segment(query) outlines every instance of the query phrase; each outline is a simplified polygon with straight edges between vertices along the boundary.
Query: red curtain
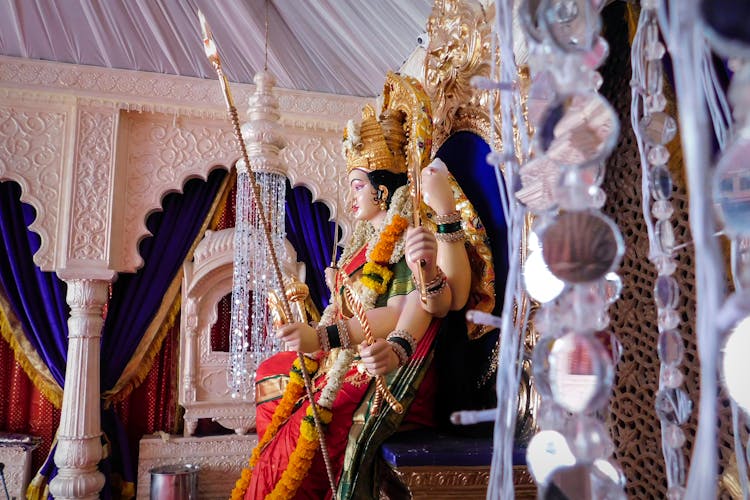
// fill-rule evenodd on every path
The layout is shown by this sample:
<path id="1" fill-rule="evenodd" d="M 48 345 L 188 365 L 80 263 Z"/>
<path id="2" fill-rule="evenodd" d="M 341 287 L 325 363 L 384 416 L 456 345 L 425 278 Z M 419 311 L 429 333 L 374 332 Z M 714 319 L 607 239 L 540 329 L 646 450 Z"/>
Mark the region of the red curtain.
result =
<path id="1" fill-rule="evenodd" d="M 161 349 L 147 377 L 142 384 L 133 391 L 128 398 L 114 405 L 115 410 L 122 420 L 127 431 L 130 447 L 137 454 L 141 437 L 160 431 L 168 433 L 177 433 L 178 413 L 177 393 L 178 373 L 178 359 L 180 320 L 179 315 L 165 338 Z"/>
<path id="2" fill-rule="evenodd" d="M 0 336 L 0 367 L 10 367 L 0 370 L 0 428 L 7 432 L 26 434 L 40 437 L 43 441 L 33 452 L 33 461 L 32 470 L 36 471 L 46 459 L 59 424 L 60 412 L 35 387 L 20 365 L 16 362 L 11 346 Z"/>

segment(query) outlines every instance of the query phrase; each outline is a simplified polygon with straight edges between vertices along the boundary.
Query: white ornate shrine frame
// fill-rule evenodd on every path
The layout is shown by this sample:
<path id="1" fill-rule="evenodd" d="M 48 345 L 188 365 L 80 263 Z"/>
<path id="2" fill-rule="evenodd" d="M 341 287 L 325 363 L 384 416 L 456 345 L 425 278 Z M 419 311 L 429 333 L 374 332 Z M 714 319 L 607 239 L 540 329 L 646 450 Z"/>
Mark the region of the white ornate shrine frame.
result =
<path id="1" fill-rule="evenodd" d="M 219 85 L 214 81 L 134 71 L 106 69 L 0 56 L 0 181 L 15 181 L 21 186 L 21 200 L 33 206 L 37 216 L 29 228 L 41 237 L 41 245 L 33 260 L 43 271 L 54 271 L 68 283 L 67 301 L 71 307 L 66 377 L 55 461 L 60 471 L 49 487 L 55 498 L 97 498 L 105 477 L 95 469 L 102 456 L 100 415 L 100 346 L 103 309 L 109 285 L 119 272 L 135 272 L 143 263 L 138 251 L 138 242 L 149 234 L 145 225 L 148 214 L 161 209 L 161 201 L 168 192 L 181 192 L 187 179 L 206 178 L 212 168 L 230 168 L 240 156 L 228 121 Z M 351 220 L 337 212 L 339 192 L 343 195 L 345 165 L 340 153 L 341 132 L 347 120 L 357 116 L 369 99 L 278 89 L 282 129 L 287 145 L 281 154 L 292 186 L 305 185 L 317 201 L 323 201 L 340 224 L 345 236 L 351 232 Z M 234 98 L 243 112 L 254 85 L 233 85 Z"/>

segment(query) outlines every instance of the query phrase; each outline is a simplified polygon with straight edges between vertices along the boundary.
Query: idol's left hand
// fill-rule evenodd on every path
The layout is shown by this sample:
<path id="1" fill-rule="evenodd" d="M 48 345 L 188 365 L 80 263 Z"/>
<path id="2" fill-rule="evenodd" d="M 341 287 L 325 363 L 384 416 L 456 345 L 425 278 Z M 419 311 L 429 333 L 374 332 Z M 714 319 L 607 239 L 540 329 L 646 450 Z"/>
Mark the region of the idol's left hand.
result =
<path id="1" fill-rule="evenodd" d="M 314 328 L 304 323 L 290 323 L 279 326 L 276 332 L 276 337 L 282 341 L 285 350 L 311 353 L 319 350 L 320 347 L 316 331 Z"/>
<path id="2" fill-rule="evenodd" d="M 373 344 L 369 345 L 364 342 L 359 345 L 359 352 L 363 366 L 370 375 L 384 375 L 394 370 L 398 365 L 398 358 L 391 346 L 385 339 L 377 338 Z"/>

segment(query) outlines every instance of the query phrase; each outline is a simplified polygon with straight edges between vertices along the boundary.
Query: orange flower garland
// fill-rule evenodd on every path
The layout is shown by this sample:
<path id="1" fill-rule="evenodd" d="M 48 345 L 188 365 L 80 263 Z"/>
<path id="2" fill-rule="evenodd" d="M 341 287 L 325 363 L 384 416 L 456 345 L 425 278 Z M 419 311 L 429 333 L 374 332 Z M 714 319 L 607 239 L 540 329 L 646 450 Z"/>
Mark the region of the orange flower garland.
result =
<path id="1" fill-rule="evenodd" d="M 306 414 L 300 425 L 300 434 L 295 448 L 290 455 L 288 464 L 275 487 L 265 498 L 274 500 L 288 500 L 294 496 L 307 475 L 319 445 L 319 438 L 312 414 L 312 408 L 308 406 Z M 383 229 L 366 262 L 360 282 L 378 295 L 384 294 L 394 273 L 388 268 L 395 247 L 409 224 L 406 218 L 397 213 Z M 249 485 L 253 470 L 259 459 L 261 452 L 274 437 L 293 412 L 295 404 L 304 393 L 304 383 L 299 366 L 299 360 L 295 360 L 290 375 L 290 381 L 263 437 L 253 451 L 248 467 L 244 469 L 231 494 L 231 500 L 242 500 Z M 331 422 L 333 414 L 330 408 L 318 404 L 319 419 L 324 426 Z M 318 362 L 305 357 L 305 363 L 311 375 L 318 371 Z M 339 389 L 335 388 L 331 393 L 332 398 Z"/>
<path id="2" fill-rule="evenodd" d="M 290 379 L 282 398 L 275 410 L 270 423 L 263 436 L 254 449 L 249 460 L 249 466 L 244 468 L 231 493 L 230 500 L 242 500 L 249 485 L 253 470 L 259 459 L 261 452 L 274 437 L 283 423 L 287 421 L 293 410 L 296 403 L 303 394 L 305 390 L 300 368 L 299 359 L 295 359 L 289 374 Z M 305 365 L 311 376 L 317 372 L 319 365 L 317 360 L 305 357 Z M 294 454 L 290 458 L 290 463 Z"/>
<path id="3" fill-rule="evenodd" d="M 388 268 L 389 262 L 393 253 L 396 243 L 408 226 L 408 220 L 399 214 L 394 214 L 391 222 L 383 229 L 377 242 L 370 253 L 369 260 L 365 265 L 360 280 L 363 285 L 372 290 L 378 295 L 385 293 L 389 282 L 393 274 Z"/>
<path id="4" fill-rule="evenodd" d="M 300 426 L 300 435 L 296 446 L 289 459 L 289 463 L 283 473 L 279 481 L 272 492 L 266 496 L 266 500 L 286 500 L 293 497 L 307 474 L 319 445 L 319 436 L 315 424 L 312 409 L 309 405 Z M 333 415 L 331 410 L 322 406 L 318 406 L 319 419 L 324 426 L 330 423 Z"/>

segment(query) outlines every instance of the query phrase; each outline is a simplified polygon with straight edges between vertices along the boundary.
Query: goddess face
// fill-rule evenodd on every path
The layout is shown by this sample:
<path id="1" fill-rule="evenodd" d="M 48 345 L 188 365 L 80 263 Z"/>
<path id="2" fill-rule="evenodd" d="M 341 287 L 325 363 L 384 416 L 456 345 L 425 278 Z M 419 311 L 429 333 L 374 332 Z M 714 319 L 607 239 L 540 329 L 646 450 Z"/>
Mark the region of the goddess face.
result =
<path id="1" fill-rule="evenodd" d="M 378 193 L 363 170 L 355 169 L 348 174 L 349 182 L 349 206 L 355 219 L 360 220 L 372 221 L 385 213 L 380 208 L 376 198 Z"/>

